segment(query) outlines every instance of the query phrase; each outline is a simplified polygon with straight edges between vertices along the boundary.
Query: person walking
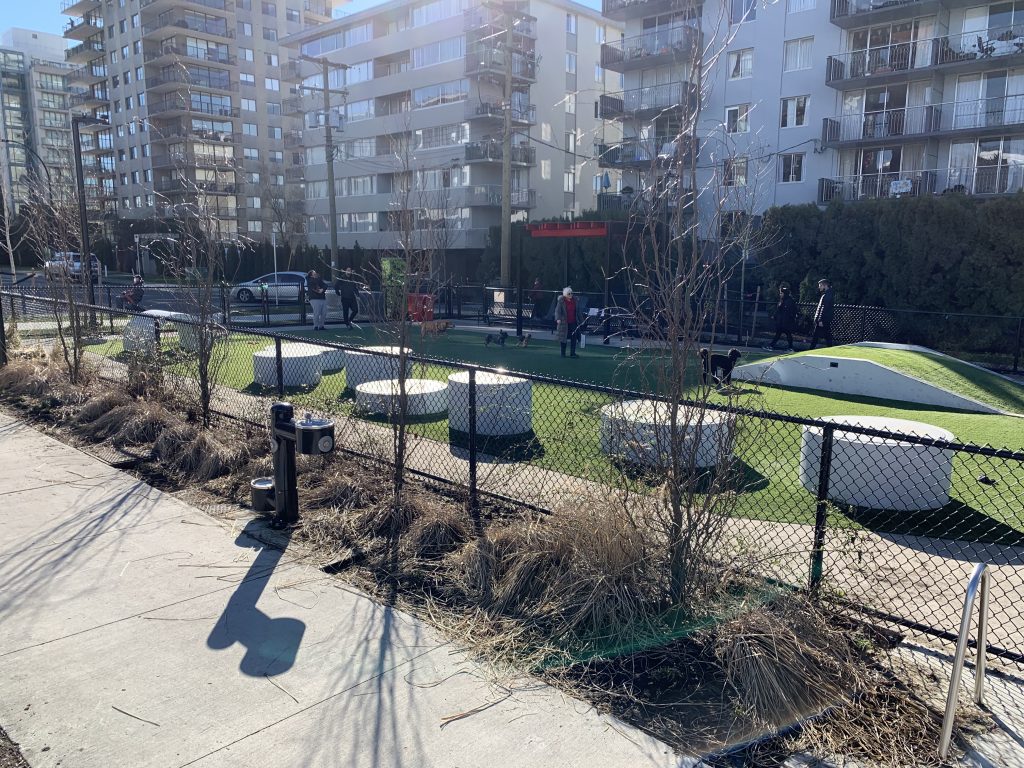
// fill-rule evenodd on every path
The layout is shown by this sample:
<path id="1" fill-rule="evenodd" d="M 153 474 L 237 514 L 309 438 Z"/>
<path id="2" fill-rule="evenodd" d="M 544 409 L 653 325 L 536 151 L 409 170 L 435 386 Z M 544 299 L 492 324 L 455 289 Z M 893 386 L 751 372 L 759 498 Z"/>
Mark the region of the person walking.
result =
<path id="1" fill-rule="evenodd" d="M 529 295 L 530 300 L 532 303 L 532 317 L 535 322 L 539 320 L 543 317 L 544 311 L 543 303 L 544 299 L 544 295 L 542 283 L 539 277 L 535 277 Z"/>
<path id="2" fill-rule="evenodd" d="M 579 328 L 578 324 L 579 312 L 578 301 L 574 298 L 572 288 L 567 286 L 557 300 L 555 311 L 556 335 L 560 343 L 561 357 L 566 357 L 567 342 L 570 348 L 570 356 L 574 358 L 578 357 L 576 350 Z"/>
<path id="3" fill-rule="evenodd" d="M 312 269 L 307 274 L 306 287 L 308 292 L 310 303 L 313 309 L 313 314 L 314 330 L 326 330 L 325 326 L 326 318 L 326 297 L 327 285 L 316 270 Z"/>
<path id="4" fill-rule="evenodd" d="M 779 298 L 775 313 L 775 335 L 773 340 L 765 349 L 773 352 L 782 335 L 786 336 L 788 343 L 787 351 L 794 351 L 792 332 L 795 327 L 798 308 L 796 303 L 790 294 L 788 286 L 784 285 L 779 288 Z"/>
<path id="5" fill-rule="evenodd" d="M 814 328 L 809 349 L 814 349 L 821 338 L 825 341 L 825 346 L 832 346 L 833 342 L 831 326 L 834 314 L 834 299 L 832 287 L 829 280 L 824 278 L 818 281 L 818 288 L 821 295 L 813 317 Z"/>
<path id="6" fill-rule="evenodd" d="M 351 328 L 358 311 L 358 297 L 359 283 L 355 280 L 355 276 L 351 267 L 347 267 L 335 284 L 335 292 L 341 301 L 344 325 Z"/>

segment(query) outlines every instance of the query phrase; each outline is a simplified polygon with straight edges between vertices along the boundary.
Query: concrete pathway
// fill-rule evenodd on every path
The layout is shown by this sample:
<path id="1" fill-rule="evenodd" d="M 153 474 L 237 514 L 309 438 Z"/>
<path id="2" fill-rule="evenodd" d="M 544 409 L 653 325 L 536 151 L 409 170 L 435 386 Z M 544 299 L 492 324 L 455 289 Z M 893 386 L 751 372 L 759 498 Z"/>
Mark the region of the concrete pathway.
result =
<path id="1" fill-rule="evenodd" d="M 231 526 L 0 414 L 0 698 L 0 723 L 21 747 L 30 765 L 81 768 L 120 766 L 270 766 L 274 768 L 330 766 L 672 766 L 689 764 L 660 742 L 534 680 L 495 683 L 484 670 L 423 622 L 372 600 L 340 581 L 260 543 L 272 534 L 259 523 Z"/>

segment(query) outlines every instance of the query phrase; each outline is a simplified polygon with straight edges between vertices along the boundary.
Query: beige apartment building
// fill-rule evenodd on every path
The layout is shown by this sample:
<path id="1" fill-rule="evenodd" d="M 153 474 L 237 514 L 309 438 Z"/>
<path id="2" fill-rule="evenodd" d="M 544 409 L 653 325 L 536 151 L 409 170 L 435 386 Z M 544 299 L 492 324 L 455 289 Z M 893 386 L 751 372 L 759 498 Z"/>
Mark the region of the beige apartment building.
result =
<path id="1" fill-rule="evenodd" d="M 304 28 L 330 21 L 333 0 L 65 0 L 62 10 L 71 17 L 63 35 L 76 43 L 66 52 L 66 60 L 76 66 L 67 77 L 74 91 L 70 102 L 77 111 L 108 123 L 82 127 L 87 193 L 96 210 L 107 218 L 146 219 L 187 215 L 197 207 L 216 215 L 220 235 L 229 239 L 237 234 L 263 240 L 274 229 L 288 229 L 284 200 L 287 158 L 283 139 L 293 120 L 284 114 L 282 104 L 287 95 L 280 73 L 282 64 L 279 40 Z"/>
<path id="2" fill-rule="evenodd" d="M 454 259 L 464 258 L 469 268 L 487 242 L 489 230 L 501 223 L 505 56 L 505 34 L 511 22 L 512 87 L 511 195 L 514 220 L 575 216 L 596 206 L 596 192 L 604 178 L 597 166 L 595 140 L 599 124 L 593 106 L 610 76 L 617 87 L 618 77 L 599 68 L 601 43 L 619 35 L 621 27 L 571 0 L 532 0 L 516 3 L 510 16 L 505 6 L 457 0 L 399 1 L 384 4 L 292 36 L 284 43 L 303 56 L 330 61 L 330 121 L 336 147 L 334 165 L 339 247 L 384 250 L 396 248 L 403 228 L 397 209 L 411 210 L 415 247 L 444 247 Z M 301 190 L 309 242 L 322 246 L 330 243 L 323 98 L 320 92 L 305 91 L 289 106 L 304 119 L 302 128 L 286 140 L 301 150 L 303 164 L 288 172 L 288 180 Z M 297 62 L 290 75 L 314 89 L 323 85 L 316 63 Z"/>

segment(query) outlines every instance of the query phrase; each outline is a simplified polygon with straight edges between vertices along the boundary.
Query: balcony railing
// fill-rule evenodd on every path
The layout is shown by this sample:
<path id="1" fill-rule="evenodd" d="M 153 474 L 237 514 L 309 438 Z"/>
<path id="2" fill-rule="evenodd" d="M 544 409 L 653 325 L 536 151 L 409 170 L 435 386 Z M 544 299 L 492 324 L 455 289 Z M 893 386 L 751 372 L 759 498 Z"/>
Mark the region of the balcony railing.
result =
<path id="1" fill-rule="evenodd" d="M 182 194 L 197 194 L 201 193 L 222 194 L 237 194 L 238 187 L 236 183 L 222 183 L 203 181 L 196 181 L 181 179 L 164 179 L 156 182 L 154 190 L 161 193 Z"/>
<path id="2" fill-rule="evenodd" d="M 489 72 L 503 75 L 505 70 L 505 52 L 492 48 L 482 48 L 477 50 L 467 52 L 465 59 L 466 74 L 474 74 L 484 72 Z M 532 54 L 512 52 L 512 76 L 521 80 L 536 81 L 536 58 Z"/>
<path id="3" fill-rule="evenodd" d="M 235 118 L 239 116 L 239 109 L 235 107 L 230 107 L 200 102 L 191 102 L 181 99 L 166 99 L 161 101 L 149 103 L 148 110 L 150 116 L 173 112 L 198 113 L 220 117 Z"/>
<path id="4" fill-rule="evenodd" d="M 502 206 L 502 187 L 498 185 L 477 185 L 464 188 L 466 204 L 472 206 Z M 516 209 L 527 209 L 536 207 L 536 191 L 532 189 L 515 189 L 511 191 L 512 207 Z"/>
<path id="5" fill-rule="evenodd" d="M 151 6 L 159 3 L 168 5 L 176 8 L 185 3 L 204 7 L 210 9 L 225 12 L 233 10 L 233 4 L 228 0 L 182 0 L 145 0 L 141 0 L 140 8 L 145 9 Z"/>
<path id="6" fill-rule="evenodd" d="M 499 10 L 483 6 L 477 6 L 464 11 L 464 31 L 469 32 L 491 26 L 504 32 L 505 26 L 505 15 Z M 527 38 L 536 39 L 537 34 L 536 21 L 535 17 L 520 15 L 515 19 L 513 27 L 513 34 Z"/>
<path id="7" fill-rule="evenodd" d="M 466 119 L 488 118 L 503 119 L 504 113 L 503 107 L 499 104 L 489 103 L 476 103 L 468 102 L 466 109 Z M 512 105 L 512 121 L 516 123 L 532 125 L 536 124 L 536 106 L 532 104 L 526 105 Z"/>
<path id="8" fill-rule="evenodd" d="M 83 90 L 73 94 L 69 97 L 68 102 L 69 107 L 83 107 L 97 105 L 101 105 L 109 102 L 109 94 L 102 92 L 94 92 L 90 90 Z"/>
<path id="9" fill-rule="evenodd" d="M 304 0 L 303 6 L 303 10 L 307 13 L 330 19 L 331 17 L 331 7 L 323 0 Z"/>
<path id="10" fill-rule="evenodd" d="M 916 6 L 921 5 L 921 0 L 831 0 L 830 17 L 833 22 L 874 12 L 884 11 L 892 13 L 897 11 L 903 15 L 915 15 Z"/>
<path id="11" fill-rule="evenodd" d="M 97 8 L 101 6 L 101 0 L 63 0 L 61 7 L 61 13 L 68 15 L 78 15 Z"/>
<path id="12" fill-rule="evenodd" d="M 143 26 L 142 32 L 143 36 L 149 36 L 158 32 L 165 32 L 169 29 L 179 29 L 226 38 L 234 38 L 234 30 L 228 28 L 226 21 L 222 24 L 214 23 L 193 18 L 161 18 L 156 21 Z"/>
<path id="13" fill-rule="evenodd" d="M 976 133 L 993 129 L 997 132 L 1008 127 L 1024 125 L 1024 94 L 910 107 L 863 113 L 847 113 L 823 120 L 822 143 L 835 144 L 845 142 L 872 141 L 897 137 L 921 136 L 942 132 L 962 131 Z"/>
<path id="14" fill-rule="evenodd" d="M 650 31 L 641 35 L 603 44 L 601 48 L 601 67 L 615 71 L 625 71 L 633 68 L 653 66 L 660 59 L 681 59 L 691 55 L 695 47 L 699 47 L 700 35 L 698 30 L 687 24 Z"/>
<path id="15" fill-rule="evenodd" d="M 65 51 L 65 61 L 72 62 L 84 62 L 100 56 L 105 52 L 104 43 L 97 41 L 87 41 L 70 48 Z"/>
<path id="16" fill-rule="evenodd" d="M 639 88 L 611 94 L 601 94 L 599 101 L 599 116 L 603 119 L 615 120 L 647 115 L 671 109 L 681 109 L 692 101 L 692 89 L 689 83 L 676 82 Z"/>
<path id="17" fill-rule="evenodd" d="M 1024 24 L 1019 26 L 994 28 L 984 32 L 971 32 L 885 46 L 835 55 L 827 57 L 826 82 L 843 85 L 844 81 L 876 77 L 880 79 L 893 73 L 907 74 L 930 67 L 975 62 L 988 62 L 1003 58 L 1024 56 Z"/>
<path id="18" fill-rule="evenodd" d="M 622 21 L 632 18 L 637 18 L 671 12 L 679 8 L 677 0 L 602 0 L 602 15 L 613 20 Z"/>
<path id="19" fill-rule="evenodd" d="M 465 162 L 501 162 L 503 158 L 503 148 L 501 142 L 495 141 L 483 141 L 465 144 Z M 519 145 L 511 147 L 511 160 L 512 164 L 534 165 L 536 161 L 536 150 L 532 147 Z"/>
<path id="20" fill-rule="evenodd" d="M 226 52 L 213 49 L 199 48 L 188 46 L 179 46 L 167 44 L 155 50 L 147 51 L 144 55 L 144 62 L 149 62 L 169 56 L 178 56 L 206 62 L 228 65 L 234 65 L 237 61 L 235 56 L 231 55 Z"/>
<path id="21" fill-rule="evenodd" d="M 88 16 L 77 20 L 73 19 L 68 21 L 63 30 L 63 36 L 69 38 L 83 40 L 101 32 L 103 28 L 103 22 L 101 18 L 89 17 Z"/>
<path id="22" fill-rule="evenodd" d="M 697 147 L 695 139 L 665 136 L 642 139 L 636 138 L 629 138 L 613 144 L 598 144 L 598 158 L 600 167 L 664 167 L 680 164 L 688 165 Z"/>
<path id="23" fill-rule="evenodd" d="M 1018 193 L 1024 190 L 1024 163 L 1005 163 L 999 164 L 961 167 L 935 170 L 893 171 L 819 179 L 818 198 L 820 204 L 827 204 L 835 200 L 852 202 L 858 200 L 941 194 L 994 195 Z"/>
<path id="24" fill-rule="evenodd" d="M 681 207 L 685 208 L 691 206 L 693 201 L 692 191 L 685 189 L 677 191 L 669 189 L 656 194 L 645 191 L 640 193 L 629 192 L 611 193 L 597 193 L 597 210 L 602 213 L 615 212 L 629 212 L 637 214 L 662 213 L 672 213 Z"/>
<path id="25" fill-rule="evenodd" d="M 231 82 L 225 71 L 225 78 L 215 80 L 210 78 L 193 76 L 183 70 L 171 69 L 159 75 L 146 78 L 146 86 L 153 89 L 168 86 L 193 87 L 213 90 L 230 91 L 236 91 L 240 88 L 237 82 Z"/>

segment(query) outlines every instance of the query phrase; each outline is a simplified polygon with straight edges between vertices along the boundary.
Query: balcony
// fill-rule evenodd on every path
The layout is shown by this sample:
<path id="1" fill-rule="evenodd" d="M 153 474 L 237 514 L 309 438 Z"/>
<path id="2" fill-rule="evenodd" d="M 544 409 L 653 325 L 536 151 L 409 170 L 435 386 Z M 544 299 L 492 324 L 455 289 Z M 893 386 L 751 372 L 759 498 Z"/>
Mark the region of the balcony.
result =
<path id="1" fill-rule="evenodd" d="M 225 183 L 198 181 L 183 179 L 163 179 L 156 182 L 154 186 L 155 191 L 163 194 L 184 195 L 214 194 L 223 195 L 234 195 L 238 193 L 238 186 L 235 182 Z"/>
<path id="2" fill-rule="evenodd" d="M 101 7 L 101 0 L 64 0 L 61 5 L 61 14 L 69 16 L 79 16 L 96 10 Z"/>
<path id="3" fill-rule="evenodd" d="M 616 144 L 597 144 L 599 163 L 600 168 L 665 168 L 675 166 L 689 166 L 698 149 L 697 139 L 665 136 L 643 139 L 634 138 L 624 139 Z"/>
<path id="4" fill-rule="evenodd" d="M 689 61 L 695 50 L 701 50 L 701 35 L 697 29 L 688 25 L 677 26 L 651 31 L 641 35 L 610 43 L 606 43 L 601 46 L 601 67 L 618 72 L 627 72 L 633 70 Z"/>
<path id="5" fill-rule="evenodd" d="M 476 103 L 468 102 L 466 109 L 466 120 L 482 119 L 503 120 L 504 110 L 500 104 L 490 103 Z M 516 125 L 535 125 L 537 121 L 535 105 L 512 105 L 512 122 Z"/>
<path id="6" fill-rule="evenodd" d="M 75 108 L 92 109 L 108 105 L 109 103 L 109 94 L 102 92 L 96 92 L 92 89 L 83 89 L 72 92 L 68 100 L 68 106 L 73 109 Z"/>
<path id="7" fill-rule="evenodd" d="M 182 45 L 165 44 L 158 49 L 144 52 L 144 62 L 150 64 L 171 63 L 179 59 L 189 59 L 209 63 L 228 65 L 234 65 L 237 61 L 236 57 L 224 51 L 213 50 Z"/>
<path id="8" fill-rule="evenodd" d="M 881 85 L 908 80 L 912 76 L 921 76 L 934 71 L 978 72 L 1000 67 L 1011 67 L 1024 61 L 1024 28 L 994 28 L 982 33 L 974 32 L 951 35 L 914 42 L 900 43 L 877 48 L 828 56 L 826 71 L 827 85 L 840 89 Z"/>
<path id="9" fill-rule="evenodd" d="M 503 150 L 502 143 L 498 141 L 482 141 L 465 144 L 465 162 L 469 163 L 482 162 L 493 162 L 500 163 L 503 159 Z M 528 146 L 519 145 L 511 147 L 511 164 L 516 165 L 524 165 L 531 166 L 536 164 L 536 149 Z"/>
<path id="10" fill-rule="evenodd" d="M 175 169 L 194 168 L 211 168 L 226 171 L 234 171 L 237 166 L 235 158 L 219 156 L 213 153 L 175 150 L 170 152 L 154 153 L 152 157 L 152 167 L 157 168 L 171 168 Z"/>
<path id="11" fill-rule="evenodd" d="M 228 40 L 234 39 L 234 30 L 228 28 L 226 20 L 221 23 L 215 23 L 192 18 L 161 18 L 151 23 L 143 25 L 142 32 L 143 39 L 150 37 L 157 36 L 162 39 L 173 34 L 178 30 L 183 30 Z"/>
<path id="12" fill-rule="evenodd" d="M 465 74 L 470 75 L 492 75 L 496 77 L 505 78 L 505 52 L 494 48 L 481 48 L 475 51 L 467 52 L 465 59 Z M 511 65 L 513 81 L 522 84 L 526 84 L 536 82 L 536 59 L 533 53 L 513 52 Z"/>
<path id="13" fill-rule="evenodd" d="M 330 5 L 324 0 L 304 0 L 303 5 L 303 9 L 304 15 L 314 17 L 318 20 L 325 23 L 331 20 L 332 14 Z"/>
<path id="14" fill-rule="evenodd" d="M 159 75 L 146 77 L 146 89 L 152 92 L 167 92 L 183 90 L 190 91 L 194 88 L 223 92 L 237 92 L 239 88 L 239 83 L 230 81 L 228 73 L 224 71 L 224 78 L 214 79 L 191 76 L 187 72 L 175 69 L 171 69 Z"/>
<path id="15" fill-rule="evenodd" d="M 155 144 L 170 142 L 179 142 L 183 140 L 196 140 L 208 143 L 234 143 L 237 139 L 237 135 L 232 132 L 215 131 L 192 127 L 188 120 L 184 120 L 175 123 L 163 124 L 160 130 L 153 129 L 150 134 L 150 141 Z"/>
<path id="16" fill-rule="evenodd" d="M 500 207 L 502 203 L 502 185 L 477 185 L 464 188 L 465 204 L 471 206 Z M 536 190 L 530 189 L 512 190 L 512 209 L 517 210 L 524 210 L 536 207 Z"/>
<path id="17" fill-rule="evenodd" d="M 158 12 L 162 10 L 179 10 L 194 9 L 200 11 L 213 10 L 223 12 L 231 12 L 234 7 L 231 0 L 141 0 L 140 7 L 143 11 L 150 13 Z"/>
<path id="18" fill-rule="evenodd" d="M 68 74 L 67 79 L 68 84 L 77 83 L 85 85 L 92 85 L 106 81 L 107 76 L 105 66 L 101 65 L 95 66 L 89 65 L 77 69 Z"/>
<path id="19" fill-rule="evenodd" d="M 679 6 L 677 0 L 602 0 L 602 15 L 612 20 L 621 22 L 632 19 L 679 11 Z"/>
<path id="20" fill-rule="evenodd" d="M 819 179 L 818 192 L 818 201 L 822 206 L 834 201 L 852 202 L 869 199 L 912 197 L 935 194 L 997 195 L 1014 194 L 1024 191 L 1024 163 L 1005 163 L 1001 165 L 969 166 L 945 169 L 879 173 L 823 178 Z"/>
<path id="21" fill-rule="evenodd" d="M 71 19 L 65 26 L 63 30 L 63 36 L 68 39 L 81 40 L 87 40 L 95 35 L 102 33 L 103 25 L 102 18 L 98 18 L 87 16 L 77 20 Z"/>
<path id="22" fill-rule="evenodd" d="M 177 98 L 172 98 L 148 104 L 148 113 L 150 117 L 169 117 L 187 114 L 201 114 L 224 118 L 237 118 L 239 114 L 239 108 L 200 102 L 192 102 Z"/>
<path id="23" fill-rule="evenodd" d="M 103 55 L 105 51 L 103 43 L 98 41 L 88 41 L 70 48 L 65 51 L 65 61 L 69 63 L 76 64 L 86 63 Z"/>
<path id="24" fill-rule="evenodd" d="M 692 206 L 694 198 L 691 190 L 683 190 L 681 195 L 665 193 L 655 195 L 645 192 L 597 193 L 597 209 L 599 213 L 628 213 L 634 215 L 646 215 L 650 214 L 663 215 L 671 214 L 680 209 L 680 205 L 684 210 Z"/>
<path id="25" fill-rule="evenodd" d="M 478 6 L 465 10 L 464 15 L 464 32 L 480 32 L 505 33 L 505 15 L 499 10 L 490 7 Z M 536 18 L 523 13 L 518 13 L 513 25 L 513 34 L 522 38 L 535 40 L 537 36 Z"/>
<path id="26" fill-rule="evenodd" d="M 831 0 L 830 16 L 832 23 L 844 29 L 851 29 L 903 19 L 910 19 L 934 13 L 950 6 L 949 0 L 866 0 Z"/>
<path id="27" fill-rule="evenodd" d="M 599 95 L 599 117 L 606 120 L 641 119 L 657 115 L 667 110 L 679 110 L 693 107 L 694 95 L 692 85 L 686 82 L 677 82 L 634 89 L 616 93 Z"/>

